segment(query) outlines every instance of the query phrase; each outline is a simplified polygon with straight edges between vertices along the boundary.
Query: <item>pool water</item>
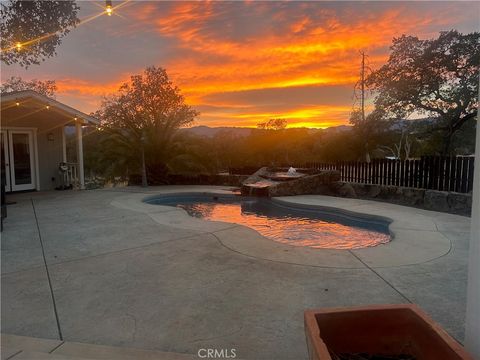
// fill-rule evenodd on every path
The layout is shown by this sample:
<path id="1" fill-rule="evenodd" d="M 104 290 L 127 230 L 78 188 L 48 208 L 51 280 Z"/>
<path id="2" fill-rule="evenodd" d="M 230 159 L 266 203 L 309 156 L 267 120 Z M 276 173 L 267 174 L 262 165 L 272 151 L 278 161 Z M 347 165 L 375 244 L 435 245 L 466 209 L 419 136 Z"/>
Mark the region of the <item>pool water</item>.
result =
<path id="1" fill-rule="evenodd" d="M 389 221 L 380 219 L 363 217 L 359 214 L 341 212 L 330 209 L 287 206 L 276 201 L 264 198 L 255 198 L 207 194 L 201 195 L 177 194 L 160 196 L 146 200 L 150 204 L 173 206 L 181 207 L 191 216 L 208 220 L 221 221 L 239 224 L 250 227 L 269 239 L 282 243 L 297 246 L 305 246 L 314 248 L 337 249 L 355 249 L 374 246 L 390 242 L 390 234 L 388 228 Z"/>

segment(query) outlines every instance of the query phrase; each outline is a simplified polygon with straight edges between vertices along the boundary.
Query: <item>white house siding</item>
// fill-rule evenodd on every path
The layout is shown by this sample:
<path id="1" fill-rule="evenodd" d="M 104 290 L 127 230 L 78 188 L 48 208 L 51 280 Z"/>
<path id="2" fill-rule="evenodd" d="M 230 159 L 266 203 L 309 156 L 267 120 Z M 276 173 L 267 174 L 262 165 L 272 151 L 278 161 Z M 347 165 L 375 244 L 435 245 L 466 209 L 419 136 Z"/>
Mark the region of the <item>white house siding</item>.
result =
<path id="1" fill-rule="evenodd" d="M 51 190 L 61 184 L 61 180 L 58 171 L 59 163 L 63 161 L 62 131 L 63 127 L 59 127 L 50 130 L 39 128 L 37 131 L 38 157 L 39 167 L 39 174 L 40 190 Z M 50 132 L 53 136 L 53 141 L 48 141 L 48 135 Z"/>

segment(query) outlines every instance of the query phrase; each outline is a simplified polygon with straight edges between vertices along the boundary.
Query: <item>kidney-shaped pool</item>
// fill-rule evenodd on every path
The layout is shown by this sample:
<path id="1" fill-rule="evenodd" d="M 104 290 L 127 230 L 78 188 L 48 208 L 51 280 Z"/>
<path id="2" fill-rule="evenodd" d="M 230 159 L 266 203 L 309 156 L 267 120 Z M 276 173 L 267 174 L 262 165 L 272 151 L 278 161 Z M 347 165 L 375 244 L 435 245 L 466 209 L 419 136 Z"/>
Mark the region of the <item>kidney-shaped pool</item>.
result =
<path id="1" fill-rule="evenodd" d="M 191 216 L 208 220 L 221 221 L 239 224 L 250 227 L 269 239 L 282 243 L 297 246 L 305 246 L 315 248 L 340 249 L 355 249 L 374 246 L 389 242 L 391 238 L 388 227 L 389 220 L 378 217 L 365 216 L 356 213 L 342 211 L 331 208 L 288 205 L 274 199 L 245 197 L 232 195 L 206 194 L 190 194 L 181 194 L 156 195 L 145 200 L 149 204 L 181 207 Z"/>

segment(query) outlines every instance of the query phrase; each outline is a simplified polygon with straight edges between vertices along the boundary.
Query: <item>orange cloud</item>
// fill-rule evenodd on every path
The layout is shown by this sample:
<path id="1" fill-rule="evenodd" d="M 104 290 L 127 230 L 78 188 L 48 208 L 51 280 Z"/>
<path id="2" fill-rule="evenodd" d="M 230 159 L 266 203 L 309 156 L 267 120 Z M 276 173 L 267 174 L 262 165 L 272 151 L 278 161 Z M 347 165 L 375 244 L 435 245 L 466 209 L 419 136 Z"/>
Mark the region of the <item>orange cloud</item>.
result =
<path id="1" fill-rule="evenodd" d="M 83 80 L 74 78 L 64 78 L 56 80 L 57 87 L 60 94 L 66 94 L 75 95 L 73 94 L 87 95 L 104 96 L 116 92 L 119 88 L 123 81 L 116 81 L 112 83 L 108 84 L 104 83 L 100 84 L 90 81 Z"/>
<path id="2" fill-rule="evenodd" d="M 287 89 L 293 98 L 300 96 L 295 89 L 307 86 L 349 85 L 352 92 L 359 75 L 360 58 L 359 51 L 367 51 L 369 64 L 373 69 L 382 65 L 388 58 L 388 48 L 393 38 L 405 34 L 432 36 L 440 30 L 446 30 L 459 19 L 453 16 L 462 5 L 444 4 L 438 10 L 434 5 L 430 9 L 422 4 L 380 3 L 367 3 L 367 8 L 350 3 L 301 2 L 297 3 L 269 2 L 228 3 L 216 2 L 138 2 L 126 9 L 125 17 L 133 21 L 118 30 L 118 36 L 127 36 L 135 38 L 135 34 L 154 34 L 160 39 L 168 39 L 174 48 L 159 65 L 165 67 L 173 80 L 182 90 L 188 103 L 200 107 L 210 106 L 209 110 L 202 112 L 198 122 L 213 125 L 237 125 L 252 126 L 271 117 L 278 116 L 290 119 L 289 127 L 302 126 L 322 127 L 345 123 L 351 110 L 351 101 L 340 105 L 325 104 L 320 97 L 315 104 L 296 102 L 296 107 L 277 114 L 274 107 L 279 105 L 272 99 L 272 109 L 256 108 L 255 98 L 249 105 L 235 103 L 235 92 L 256 91 L 260 89 Z M 124 72 L 106 84 L 69 77 L 57 81 L 61 93 L 99 96 L 116 91 L 121 83 L 130 77 Z M 213 94 L 232 93 L 228 102 L 211 99 Z M 132 73 L 139 73 L 149 63 L 132 69 Z M 116 33 L 110 30 L 111 37 Z"/>

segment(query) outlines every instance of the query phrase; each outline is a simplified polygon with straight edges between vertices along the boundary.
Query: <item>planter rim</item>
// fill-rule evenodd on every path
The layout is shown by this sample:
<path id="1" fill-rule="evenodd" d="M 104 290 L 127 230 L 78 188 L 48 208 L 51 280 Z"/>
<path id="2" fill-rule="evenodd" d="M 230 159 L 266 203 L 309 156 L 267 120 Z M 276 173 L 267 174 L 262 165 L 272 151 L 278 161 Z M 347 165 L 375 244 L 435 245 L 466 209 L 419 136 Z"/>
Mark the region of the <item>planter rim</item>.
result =
<path id="1" fill-rule="evenodd" d="M 378 311 L 406 309 L 411 311 L 430 327 L 434 333 L 463 359 L 470 360 L 474 360 L 472 356 L 464 349 L 462 345 L 448 334 L 438 323 L 433 320 L 416 304 L 380 304 L 376 305 L 359 306 L 347 307 L 339 307 L 323 308 L 309 309 L 304 311 L 304 316 L 306 336 L 311 335 L 310 339 L 313 349 L 308 351 L 313 351 L 317 354 L 319 359 L 331 360 L 330 354 L 324 341 L 322 340 L 319 326 L 316 317 L 317 314 L 353 313 L 357 312 L 366 311 L 374 312 Z"/>

